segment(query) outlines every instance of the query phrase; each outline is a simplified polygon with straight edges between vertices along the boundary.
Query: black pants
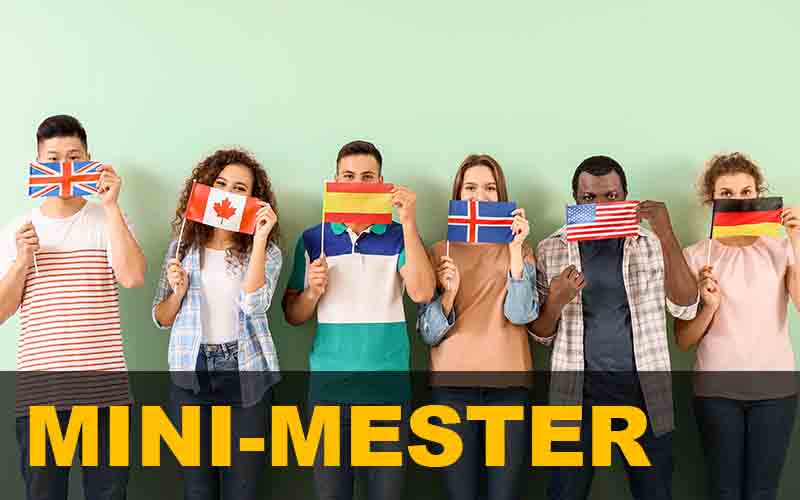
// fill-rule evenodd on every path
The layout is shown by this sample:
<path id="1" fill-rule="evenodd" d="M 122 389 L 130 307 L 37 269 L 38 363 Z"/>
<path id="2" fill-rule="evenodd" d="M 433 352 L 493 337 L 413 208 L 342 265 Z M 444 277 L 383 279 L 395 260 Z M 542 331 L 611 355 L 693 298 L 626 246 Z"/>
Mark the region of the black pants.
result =
<path id="1" fill-rule="evenodd" d="M 547 496 L 552 500 L 584 500 L 588 498 L 595 471 L 591 464 L 592 450 L 592 442 L 591 407 L 596 405 L 609 406 L 620 405 L 637 407 L 647 413 L 637 375 L 633 373 L 591 373 L 587 372 L 585 376 L 585 386 L 582 415 L 580 442 L 568 443 L 555 443 L 553 447 L 554 451 L 583 452 L 584 465 L 580 467 L 554 467 Z M 633 467 L 625 459 L 624 464 L 633 498 L 637 500 L 668 500 L 672 498 L 673 455 L 672 444 L 672 433 L 654 436 L 649 422 L 645 433 L 638 441 L 652 465 L 648 467 Z M 618 430 L 614 424 L 614 430 Z"/>
<path id="2" fill-rule="evenodd" d="M 521 493 L 523 480 L 530 448 L 530 435 L 529 416 L 530 396 L 528 389 L 522 388 L 478 388 L 434 387 L 432 393 L 434 403 L 451 407 L 460 415 L 461 423 L 452 425 L 441 425 L 453 430 L 459 434 L 463 444 L 462 454 L 456 462 L 442 470 L 447 497 L 454 500 L 477 500 L 481 499 L 502 500 L 519 500 Z M 525 410 L 525 418 L 520 421 L 510 421 L 506 423 L 505 434 L 505 466 L 485 466 L 485 445 L 486 441 L 485 426 L 483 422 L 467 421 L 466 416 L 466 406 L 506 406 L 522 406 Z"/>
<path id="3" fill-rule="evenodd" d="M 16 434 L 20 455 L 20 467 L 25 484 L 27 500 L 67 500 L 70 466 L 62 467 L 56 466 L 52 451 L 48 445 L 45 467 L 30 467 L 29 432 L 29 417 L 17 417 L 16 422 Z M 125 500 L 129 474 L 129 467 L 109 467 L 109 408 L 99 408 L 98 417 L 98 467 L 82 467 L 82 481 L 86 500 Z M 57 412 L 62 434 L 66 431 L 71 412 L 71 410 Z M 78 440 L 78 456 L 81 455 L 81 440 Z"/>
<path id="4" fill-rule="evenodd" d="M 365 485 L 367 500 L 400 500 L 404 498 L 405 488 L 407 449 L 409 437 L 409 425 L 410 407 L 406 404 L 398 404 L 401 408 L 403 418 L 399 421 L 372 421 L 372 427 L 388 426 L 399 426 L 399 440 L 395 442 L 374 442 L 370 448 L 375 452 L 400 452 L 403 456 L 403 466 L 369 466 L 355 467 L 351 465 L 351 404 L 310 400 L 309 405 L 309 420 L 316 406 L 334 405 L 340 407 L 340 466 L 324 466 L 323 447 L 320 443 L 313 467 L 315 492 L 319 500 L 353 500 L 356 476 Z"/>
<path id="5" fill-rule="evenodd" d="M 696 397 L 694 401 L 695 414 L 701 435 L 709 473 L 709 498 L 723 500 L 776 500 L 780 478 L 793 428 L 797 405 L 797 396 L 786 398 L 755 401 L 747 401 L 708 397 Z"/>

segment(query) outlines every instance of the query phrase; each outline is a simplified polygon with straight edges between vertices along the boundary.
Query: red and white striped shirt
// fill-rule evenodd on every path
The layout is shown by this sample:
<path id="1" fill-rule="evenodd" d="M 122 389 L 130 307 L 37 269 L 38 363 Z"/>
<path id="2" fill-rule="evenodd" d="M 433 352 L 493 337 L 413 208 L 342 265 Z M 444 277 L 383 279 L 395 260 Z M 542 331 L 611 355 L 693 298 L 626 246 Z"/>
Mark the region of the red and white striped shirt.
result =
<path id="1" fill-rule="evenodd" d="M 29 267 L 19 311 L 20 332 L 17 357 L 17 415 L 26 415 L 29 405 L 54 405 L 59 409 L 67 409 L 73 405 L 90 405 L 107 406 L 131 403 L 121 332 L 118 291 L 105 234 L 104 214 L 98 205 L 88 204 L 74 216 L 66 219 L 47 218 L 35 210 L 31 218 L 40 240 L 41 249 L 36 255 L 36 266 Z"/>

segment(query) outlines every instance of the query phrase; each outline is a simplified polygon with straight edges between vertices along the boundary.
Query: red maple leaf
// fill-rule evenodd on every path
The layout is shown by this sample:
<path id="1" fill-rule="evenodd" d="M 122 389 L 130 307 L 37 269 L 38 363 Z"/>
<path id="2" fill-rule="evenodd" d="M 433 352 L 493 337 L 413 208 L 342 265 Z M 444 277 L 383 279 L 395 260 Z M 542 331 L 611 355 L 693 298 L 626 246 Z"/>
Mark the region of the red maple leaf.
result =
<path id="1" fill-rule="evenodd" d="M 236 212 L 236 208 L 232 206 L 228 198 L 225 198 L 221 203 L 219 202 L 213 204 L 213 208 L 217 215 L 222 219 L 230 219 Z"/>

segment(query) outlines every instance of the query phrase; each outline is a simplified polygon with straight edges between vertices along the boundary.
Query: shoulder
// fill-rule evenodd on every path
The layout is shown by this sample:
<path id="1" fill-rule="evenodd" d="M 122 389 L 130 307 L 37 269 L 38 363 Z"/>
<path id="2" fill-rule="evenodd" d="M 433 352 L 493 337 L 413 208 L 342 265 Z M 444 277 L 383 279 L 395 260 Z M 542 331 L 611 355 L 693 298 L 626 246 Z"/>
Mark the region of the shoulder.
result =
<path id="1" fill-rule="evenodd" d="M 563 234 L 564 228 L 562 227 L 539 242 L 536 253 L 539 258 L 542 258 L 550 253 L 561 250 L 565 250 L 567 247 L 565 240 L 563 238 Z"/>

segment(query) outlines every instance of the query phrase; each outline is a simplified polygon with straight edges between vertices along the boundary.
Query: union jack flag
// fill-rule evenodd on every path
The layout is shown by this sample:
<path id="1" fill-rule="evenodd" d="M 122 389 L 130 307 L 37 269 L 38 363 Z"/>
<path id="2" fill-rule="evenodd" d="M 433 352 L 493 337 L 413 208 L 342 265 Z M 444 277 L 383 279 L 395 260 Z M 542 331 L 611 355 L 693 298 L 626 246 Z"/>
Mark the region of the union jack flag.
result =
<path id="1" fill-rule="evenodd" d="M 49 162 L 45 163 L 34 161 L 29 164 L 29 171 L 28 194 L 30 198 L 37 198 L 57 196 L 89 196 L 98 192 L 98 184 L 101 173 L 99 169 L 105 164 L 99 162 L 91 161 L 71 162 Z"/>

